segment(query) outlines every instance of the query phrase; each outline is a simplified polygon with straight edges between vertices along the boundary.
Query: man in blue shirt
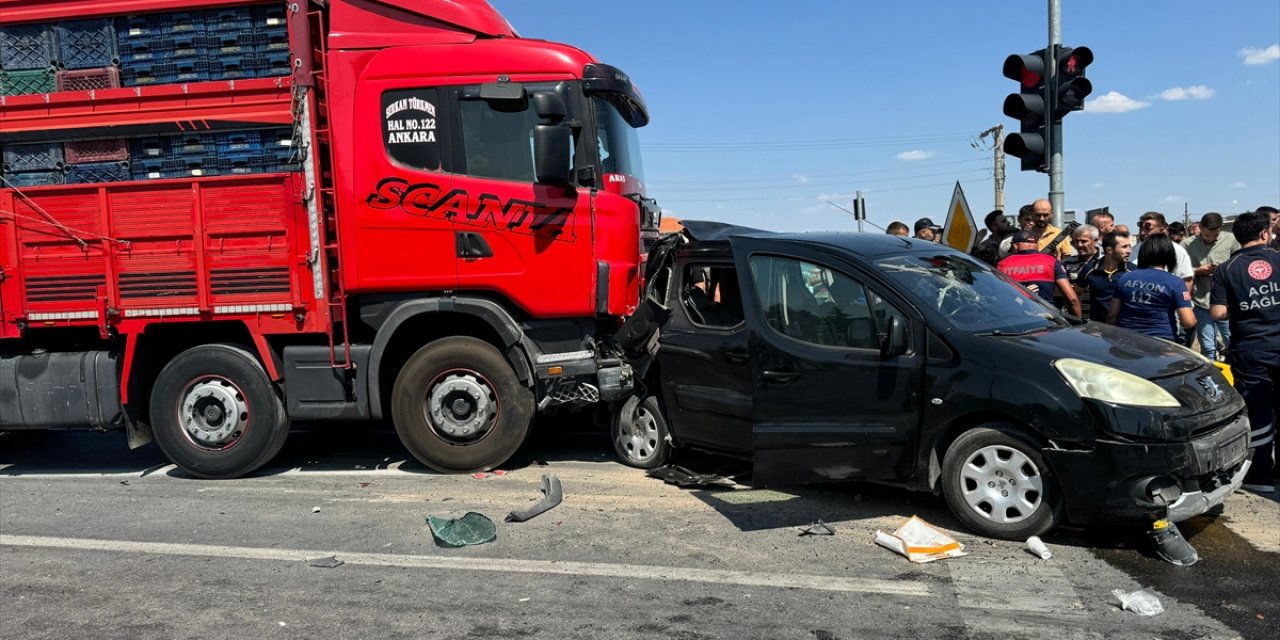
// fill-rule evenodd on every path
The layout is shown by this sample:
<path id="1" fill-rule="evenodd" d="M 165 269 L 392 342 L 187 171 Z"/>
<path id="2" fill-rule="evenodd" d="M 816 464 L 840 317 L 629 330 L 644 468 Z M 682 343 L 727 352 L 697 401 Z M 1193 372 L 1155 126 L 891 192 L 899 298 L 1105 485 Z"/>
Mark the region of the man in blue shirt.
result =
<path id="1" fill-rule="evenodd" d="M 1245 401 L 1251 426 L 1250 445 L 1254 450 L 1251 467 L 1244 481 L 1244 488 L 1261 493 L 1276 493 L 1276 416 L 1280 413 L 1280 253 L 1267 245 L 1273 240 L 1268 213 L 1257 211 L 1239 215 L 1231 231 L 1242 248 L 1216 269 L 1212 275 L 1213 285 L 1210 295 L 1210 314 L 1214 320 L 1229 320 L 1233 346 L 1228 354 L 1236 385 Z"/>
<path id="2" fill-rule="evenodd" d="M 1106 322 L 1111 301 L 1114 297 L 1118 279 L 1130 271 L 1131 239 L 1127 233 L 1111 232 L 1103 236 L 1101 253 L 1082 265 L 1075 285 L 1088 292 L 1091 301 L 1088 320 L 1099 322 Z"/>

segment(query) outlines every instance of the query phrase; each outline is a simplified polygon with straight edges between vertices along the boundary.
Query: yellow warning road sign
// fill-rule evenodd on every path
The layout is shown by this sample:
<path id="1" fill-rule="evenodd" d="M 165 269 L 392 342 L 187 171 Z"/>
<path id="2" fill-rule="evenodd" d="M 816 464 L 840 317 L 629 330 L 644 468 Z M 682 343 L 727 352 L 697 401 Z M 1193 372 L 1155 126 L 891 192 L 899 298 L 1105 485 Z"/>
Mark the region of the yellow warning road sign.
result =
<path id="1" fill-rule="evenodd" d="M 943 243 L 947 245 L 965 252 L 971 251 L 977 240 L 978 228 L 966 200 L 961 184 L 957 181 L 942 233 Z"/>

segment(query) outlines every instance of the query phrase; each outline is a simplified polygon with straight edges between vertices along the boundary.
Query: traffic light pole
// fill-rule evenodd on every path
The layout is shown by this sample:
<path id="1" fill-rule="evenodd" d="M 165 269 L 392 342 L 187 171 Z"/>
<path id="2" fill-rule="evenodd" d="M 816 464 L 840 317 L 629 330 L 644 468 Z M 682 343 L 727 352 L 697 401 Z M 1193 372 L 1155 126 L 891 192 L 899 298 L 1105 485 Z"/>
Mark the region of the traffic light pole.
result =
<path id="1" fill-rule="evenodd" d="M 1049 123 L 1048 130 L 1049 172 L 1050 182 L 1049 199 L 1053 209 L 1054 225 L 1061 228 L 1064 208 L 1062 123 L 1059 119 L 1048 113 Z M 1045 57 L 1047 77 L 1057 78 L 1057 51 L 1061 41 L 1061 0 L 1048 0 L 1049 27 L 1048 34 L 1049 41 Z M 1046 104 L 1054 104 L 1047 92 L 1058 90 L 1050 83 L 1046 83 Z"/>

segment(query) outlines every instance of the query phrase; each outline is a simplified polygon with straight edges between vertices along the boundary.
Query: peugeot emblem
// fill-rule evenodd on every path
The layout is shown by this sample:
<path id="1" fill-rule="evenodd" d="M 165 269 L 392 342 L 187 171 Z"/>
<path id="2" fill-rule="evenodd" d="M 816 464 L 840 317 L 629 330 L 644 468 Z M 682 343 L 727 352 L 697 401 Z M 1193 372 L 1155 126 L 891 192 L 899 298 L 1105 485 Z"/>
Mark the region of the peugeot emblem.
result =
<path id="1" fill-rule="evenodd" d="M 1198 379 L 1198 383 L 1203 387 L 1211 400 L 1216 401 L 1221 399 L 1222 395 L 1222 391 L 1218 384 L 1209 376 L 1205 376 Z"/>

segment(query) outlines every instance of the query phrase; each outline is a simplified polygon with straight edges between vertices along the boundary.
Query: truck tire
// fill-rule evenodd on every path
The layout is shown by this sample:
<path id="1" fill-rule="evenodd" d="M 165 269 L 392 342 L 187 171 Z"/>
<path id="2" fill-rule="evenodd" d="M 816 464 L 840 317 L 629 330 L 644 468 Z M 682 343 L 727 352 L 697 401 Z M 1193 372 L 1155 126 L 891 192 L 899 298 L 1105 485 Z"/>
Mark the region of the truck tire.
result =
<path id="1" fill-rule="evenodd" d="M 469 337 L 451 337 L 438 340 L 419 349 L 405 364 L 396 379 L 392 395 L 391 415 L 401 441 L 414 457 L 432 469 L 447 473 L 454 473 L 489 470 L 503 463 L 519 449 L 528 434 L 535 410 L 533 393 L 521 384 L 513 369 L 498 350 L 485 341 Z"/>
<path id="2" fill-rule="evenodd" d="M 963 433 L 948 447 L 943 460 L 941 478 L 943 494 L 954 515 L 968 528 L 982 535 L 1006 540 L 1023 540 L 1032 535 L 1041 535 L 1056 526 L 1063 516 L 1063 500 L 1056 478 L 1039 452 L 1039 447 L 1018 430 L 1000 423 L 988 423 Z"/>
<path id="3" fill-rule="evenodd" d="M 229 344 L 214 344 L 192 348 L 176 356 L 162 369 L 153 386 L 150 402 L 150 417 L 156 441 L 169 459 L 192 475 L 202 478 L 221 479 L 240 477 L 260 468 L 278 453 L 288 436 L 289 422 L 283 402 L 257 359 L 245 349 Z"/>
<path id="4" fill-rule="evenodd" d="M 611 437 L 615 451 L 621 462 L 629 466 L 642 469 L 654 469 L 665 465 L 671 456 L 672 446 L 668 436 L 668 426 L 657 397 L 651 395 L 642 399 L 638 396 L 632 396 L 618 406 L 612 416 Z"/>

